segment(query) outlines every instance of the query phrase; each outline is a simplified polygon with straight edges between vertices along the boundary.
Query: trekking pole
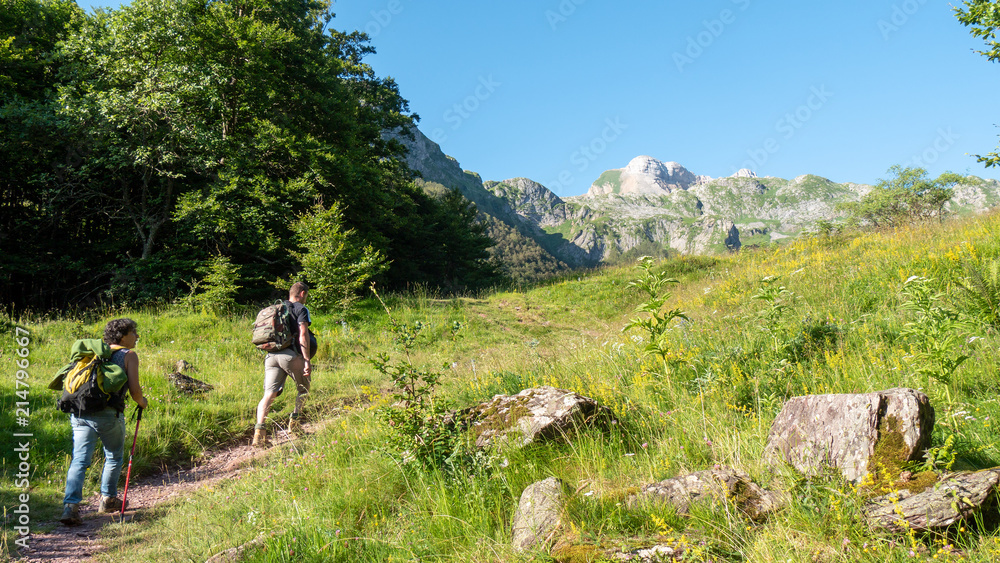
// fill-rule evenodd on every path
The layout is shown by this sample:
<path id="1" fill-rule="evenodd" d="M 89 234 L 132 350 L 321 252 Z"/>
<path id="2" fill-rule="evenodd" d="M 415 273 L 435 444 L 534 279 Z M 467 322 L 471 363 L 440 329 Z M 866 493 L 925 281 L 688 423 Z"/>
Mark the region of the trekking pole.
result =
<path id="1" fill-rule="evenodd" d="M 143 410 L 142 407 L 137 406 L 136 414 L 137 413 L 136 427 L 133 441 L 133 445 L 131 449 L 127 471 L 124 493 L 123 494 L 122 505 L 120 515 L 123 518 L 126 505 L 129 480 L 131 471 L 134 452 L 138 433 L 139 423 L 141 420 Z"/>

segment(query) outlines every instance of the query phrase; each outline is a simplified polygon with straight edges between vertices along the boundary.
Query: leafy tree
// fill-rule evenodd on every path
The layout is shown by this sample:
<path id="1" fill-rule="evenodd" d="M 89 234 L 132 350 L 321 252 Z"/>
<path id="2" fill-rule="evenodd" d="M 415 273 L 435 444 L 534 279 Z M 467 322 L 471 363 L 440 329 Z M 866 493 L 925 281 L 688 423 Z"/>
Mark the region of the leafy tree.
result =
<path id="1" fill-rule="evenodd" d="M 876 228 L 885 227 L 893 228 L 924 219 L 943 216 L 945 204 L 953 197 L 949 187 L 964 180 L 961 176 L 951 173 L 945 173 L 933 180 L 928 178 L 926 170 L 919 168 L 903 167 L 894 164 L 889 170 L 895 177 L 881 180 L 876 186 L 858 202 L 848 202 L 840 206 L 852 216 L 854 221 L 866 224 Z"/>
<path id="2" fill-rule="evenodd" d="M 321 311 L 346 311 L 357 298 L 357 291 L 367 281 L 377 275 L 388 266 L 382 254 L 370 245 L 362 247 L 356 242 L 354 230 L 344 230 L 342 226 L 342 213 L 336 204 L 327 209 L 318 203 L 307 213 L 300 216 L 293 227 L 303 251 L 292 251 L 293 256 L 300 262 L 305 279 L 310 283 L 312 303 Z M 291 282 L 281 282 L 279 287 L 289 287 Z"/>
<path id="3" fill-rule="evenodd" d="M 116 300 L 171 299 L 210 256 L 225 256 L 246 278 L 232 282 L 245 288 L 236 299 L 262 298 L 269 281 L 296 270 L 294 216 L 321 201 L 338 205 L 344 232 L 353 232 L 360 247 L 369 245 L 391 264 L 379 281 L 392 288 L 416 281 L 451 287 L 481 285 L 490 272 L 479 255 L 480 231 L 452 201 L 431 199 L 412 183 L 412 173 L 401 160 L 403 144 L 382 135 L 386 130 L 405 130 L 416 121 L 391 78 L 378 78 L 362 58 L 373 52 L 366 35 L 332 30 L 330 0 L 137 0 L 119 9 L 84 15 L 73 3 L 59 0 L 0 0 L 18 9 L 0 13 L 0 166 L 25 172 L 18 178 L 0 179 L 4 197 L 3 242 L 31 252 L 26 256 L 4 257 L 3 296 L 19 295 L 38 305 L 77 303 L 102 296 Z M 57 240 L 51 247 L 35 240 Z"/>
<path id="4" fill-rule="evenodd" d="M 965 0 L 962 7 L 954 8 L 958 19 L 963 25 L 972 28 L 971 32 L 974 37 L 982 38 L 987 46 L 987 50 L 977 52 L 985 56 L 992 62 L 1000 62 L 1000 44 L 997 40 L 997 31 L 1000 27 L 1000 1 L 992 0 Z M 986 155 L 976 155 L 977 161 L 982 162 L 988 167 L 1000 165 L 1000 147 L 995 151 Z"/>
<path id="5" fill-rule="evenodd" d="M 482 215 L 478 218 L 486 227 L 486 233 L 493 241 L 495 245 L 488 249 L 492 260 L 500 264 L 504 275 L 519 283 L 530 283 L 545 279 L 570 270 L 568 265 L 555 258 L 532 239 L 523 235 L 516 229 L 491 216 Z"/>
<path id="6" fill-rule="evenodd" d="M 203 279 L 191 282 L 191 294 L 179 301 L 192 309 L 202 308 L 202 310 L 216 314 L 224 313 L 230 310 L 236 305 L 235 296 L 240 287 L 236 282 L 239 278 L 239 267 L 233 264 L 228 257 L 218 255 L 209 259 L 200 270 L 204 275 Z"/>
<path id="7" fill-rule="evenodd" d="M 0 0 L 0 97 L 9 102 L 12 96 L 18 96 L 24 99 L 34 99 L 46 89 L 52 87 L 55 77 L 55 68 L 51 63 L 57 42 L 65 37 L 67 26 L 76 24 L 83 19 L 83 13 L 72 0 Z"/>
<path id="8" fill-rule="evenodd" d="M 465 198 L 456 188 L 448 192 L 439 200 L 428 235 L 433 237 L 433 253 L 429 260 L 436 265 L 440 272 L 441 287 L 449 291 L 474 290 L 486 288 L 505 281 L 500 264 L 490 258 L 488 250 L 495 243 L 486 233 L 486 224 L 478 219 L 477 206 Z"/>
<path id="9" fill-rule="evenodd" d="M 61 121 L 53 95 L 60 65 L 57 45 L 77 28 L 84 18 L 83 12 L 70 0 L 0 0 L 0 171 L 0 234 L 0 242 L 6 250 L 0 257 L 0 292 L 5 303 L 21 306 L 50 307 L 54 296 L 84 301 L 88 298 L 86 286 L 93 278 L 107 275 L 89 267 L 85 257 L 75 253 L 70 240 L 77 237 L 87 240 L 103 239 L 109 228 L 101 219 L 102 210 L 89 208 L 87 200 L 68 201 L 76 186 L 67 184 L 57 185 L 62 178 L 60 164 L 76 158 L 76 142 L 58 131 Z"/>

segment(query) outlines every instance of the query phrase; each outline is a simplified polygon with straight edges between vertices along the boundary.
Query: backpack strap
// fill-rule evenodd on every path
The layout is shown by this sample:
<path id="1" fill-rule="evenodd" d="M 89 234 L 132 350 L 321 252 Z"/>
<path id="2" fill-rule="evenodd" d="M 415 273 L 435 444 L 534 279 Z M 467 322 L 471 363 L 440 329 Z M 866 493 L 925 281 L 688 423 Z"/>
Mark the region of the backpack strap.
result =
<path id="1" fill-rule="evenodd" d="M 127 352 L 131 350 L 127 348 L 118 344 L 113 344 L 109 346 L 112 351 L 112 356 L 117 352 L 121 350 L 125 350 L 127 356 Z M 110 356 L 106 361 L 110 362 L 111 361 Z"/>
<path id="2" fill-rule="evenodd" d="M 112 392 L 107 405 L 114 408 L 118 414 L 124 412 L 126 401 L 125 397 L 128 392 L 129 386 L 126 378 L 125 384 L 116 392 Z M 125 350 L 126 354 L 131 350 L 119 344 L 112 344 L 110 347 L 112 351 L 112 355 L 118 351 Z M 109 358 L 108 362 L 112 362 Z M 124 366 L 121 367 L 124 371 Z"/>

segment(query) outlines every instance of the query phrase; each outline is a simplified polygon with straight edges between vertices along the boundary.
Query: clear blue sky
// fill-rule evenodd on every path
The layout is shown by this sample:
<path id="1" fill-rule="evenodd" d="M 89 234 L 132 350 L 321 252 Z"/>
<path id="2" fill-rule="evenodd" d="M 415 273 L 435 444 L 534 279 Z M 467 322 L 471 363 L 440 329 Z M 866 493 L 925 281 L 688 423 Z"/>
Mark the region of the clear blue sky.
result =
<path id="1" fill-rule="evenodd" d="M 562 197 L 583 194 L 603 170 L 623 167 L 638 154 L 680 163 L 697 175 L 726 176 L 745 166 L 760 174 L 790 178 L 810 172 L 838 182 L 876 183 L 892 164 L 922 166 L 933 176 L 948 171 L 1000 179 L 1000 168 L 986 169 L 970 155 L 991 152 L 997 147 L 1000 121 L 1000 66 L 973 52 L 984 45 L 955 19 L 950 0 L 850 0 L 842 2 L 766 2 L 762 0 L 704 0 L 698 3 L 661 0 L 516 0 L 481 2 L 395 0 L 336 1 L 334 28 L 366 31 L 378 53 L 367 59 L 378 75 L 395 78 L 412 111 L 421 116 L 419 128 L 466 168 L 491 181 L 523 176 L 542 183 Z M 118 6 L 118 2 L 80 2 L 81 6 Z"/>

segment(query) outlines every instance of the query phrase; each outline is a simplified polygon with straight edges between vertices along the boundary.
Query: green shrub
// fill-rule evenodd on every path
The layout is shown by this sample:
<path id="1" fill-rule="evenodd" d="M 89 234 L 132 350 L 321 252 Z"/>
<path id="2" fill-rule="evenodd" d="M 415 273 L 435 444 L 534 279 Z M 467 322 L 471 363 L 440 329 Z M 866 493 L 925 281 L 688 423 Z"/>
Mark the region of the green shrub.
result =
<path id="1" fill-rule="evenodd" d="M 237 282 L 240 276 L 240 266 L 232 263 L 228 256 L 218 255 L 207 261 L 199 271 L 204 274 L 202 279 L 190 283 L 191 291 L 189 295 L 179 300 L 179 303 L 193 311 L 198 310 L 218 315 L 231 311 L 236 307 L 235 295 L 241 287 Z"/>
<path id="2" fill-rule="evenodd" d="M 307 213 L 299 216 L 293 227 L 302 250 L 290 252 L 302 265 L 302 273 L 311 286 L 310 296 L 312 305 L 319 311 L 347 311 L 358 298 L 358 291 L 366 281 L 384 271 L 389 266 L 384 256 L 370 245 L 362 246 L 355 239 L 354 230 L 343 230 L 343 215 L 337 203 L 328 208 L 318 204 Z M 280 286 L 287 287 L 290 283 L 280 282 Z"/>

